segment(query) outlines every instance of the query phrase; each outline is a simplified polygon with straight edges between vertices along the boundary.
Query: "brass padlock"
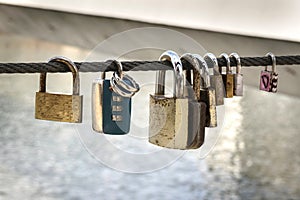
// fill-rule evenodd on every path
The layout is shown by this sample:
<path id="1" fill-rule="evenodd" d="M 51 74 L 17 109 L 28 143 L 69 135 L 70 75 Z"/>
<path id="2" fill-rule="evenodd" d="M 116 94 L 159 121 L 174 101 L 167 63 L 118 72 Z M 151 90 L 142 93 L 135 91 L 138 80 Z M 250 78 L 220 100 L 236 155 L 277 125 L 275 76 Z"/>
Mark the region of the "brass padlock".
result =
<path id="1" fill-rule="evenodd" d="M 62 57 L 55 57 L 51 58 L 49 62 L 59 62 L 63 63 L 68 66 L 72 73 L 73 77 L 73 95 L 60 94 L 46 93 L 46 73 L 40 73 L 40 88 L 39 92 L 36 92 L 35 111 L 35 118 L 37 119 L 55 121 L 65 122 L 80 123 L 82 122 L 82 105 L 83 97 L 79 95 L 80 89 L 79 71 L 74 63 L 70 60 L 66 58 Z"/>
<path id="2" fill-rule="evenodd" d="M 215 94 L 216 104 L 217 106 L 222 105 L 224 105 L 224 86 L 222 78 L 222 76 L 219 71 L 219 68 L 217 59 L 214 54 L 210 53 L 206 53 L 208 54 L 205 54 L 204 59 L 206 62 L 209 68 L 213 68 L 213 73 L 214 74 L 210 75 L 210 83 L 211 87 L 215 89 Z"/>
<path id="3" fill-rule="evenodd" d="M 184 78 L 183 69 L 181 61 L 179 57 L 175 52 L 171 51 L 165 51 L 160 57 L 161 62 L 166 60 L 171 62 L 174 68 L 174 86 L 173 95 L 169 96 L 165 94 L 165 71 L 161 70 L 162 71 L 157 72 L 156 81 L 155 94 L 150 96 L 150 105 L 149 128 L 149 142 L 156 145 L 169 148 L 176 149 L 186 149 L 190 146 L 189 142 L 188 127 L 188 122 L 189 118 L 188 111 L 188 105 L 189 99 L 184 97 Z"/>
<path id="4" fill-rule="evenodd" d="M 201 147 L 204 142 L 205 136 L 206 114 L 206 104 L 200 101 L 201 74 L 200 70 L 200 66 L 198 61 L 196 57 L 191 54 L 187 53 L 181 56 L 182 62 L 187 62 L 191 65 L 193 74 L 193 82 L 192 80 L 190 70 L 186 70 L 186 82 L 185 87 L 187 92 L 187 96 L 189 99 L 189 126 L 189 132 L 190 138 L 194 138 L 192 142 L 188 148 L 191 149 L 195 149 Z"/>
<path id="5" fill-rule="evenodd" d="M 200 100 L 206 104 L 206 127 L 216 127 L 217 125 L 217 121 L 216 102 L 215 89 L 210 86 L 210 81 L 209 70 L 207 64 L 203 58 L 200 55 L 196 54 L 195 55 L 195 56 L 198 60 L 202 71 L 202 75 L 201 75 L 203 79 L 201 86 L 200 93 Z"/>
<path id="6" fill-rule="evenodd" d="M 227 98 L 231 98 L 233 97 L 234 81 L 234 75 L 233 75 L 229 56 L 225 53 L 223 53 L 219 56 L 225 58 L 227 64 L 226 69 L 226 74 L 222 74 L 223 81 L 225 86 L 225 97 Z"/>
<path id="7" fill-rule="evenodd" d="M 241 60 L 238 54 L 236 53 L 232 53 L 231 52 L 230 57 L 232 57 L 236 60 L 237 64 L 236 69 L 236 73 L 234 75 L 234 95 L 237 96 L 243 96 L 243 74 L 241 72 L 242 67 L 241 62 Z"/>

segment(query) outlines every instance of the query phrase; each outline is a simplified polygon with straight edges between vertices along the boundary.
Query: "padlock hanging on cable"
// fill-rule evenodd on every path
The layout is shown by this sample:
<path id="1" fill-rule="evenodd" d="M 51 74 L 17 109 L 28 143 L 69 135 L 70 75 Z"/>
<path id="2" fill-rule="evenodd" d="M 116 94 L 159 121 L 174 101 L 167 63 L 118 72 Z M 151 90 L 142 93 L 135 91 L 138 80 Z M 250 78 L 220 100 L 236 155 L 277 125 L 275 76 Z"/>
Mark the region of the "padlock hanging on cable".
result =
<path id="1" fill-rule="evenodd" d="M 92 127 L 94 131 L 101 133 L 109 134 L 114 135 L 121 135 L 129 133 L 130 129 L 131 115 L 131 98 L 135 93 L 139 91 L 139 85 L 135 82 L 133 78 L 123 72 L 121 63 L 115 60 L 114 59 L 113 63 L 117 65 L 118 71 L 114 72 L 111 79 L 105 79 L 105 72 L 102 73 L 102 78 L 98 78 L 93 81 L 92 88 Z"/>
<path id="2" fill-rule="evenodd" d="M 263 71 L 261 71 L 260 78 L 260 90 L 276 93 L 277 92 L 278 82 L 278 74 L 276 71 L 276 57 L 270 52 L 266 55 L 269 56 L 271 58 L 272 62 L 272 71 L 268 71 L 268 66 L 265 66 L 265 70 Z"/>
<path id="3" fill-rule="evenodd" d="M 210 53 L 208 53 L 204 55 L 204 59 L 208 66 L 208 67 L 213 69 L 213 74 L 210 74 L 210 83 L 211 87 L 215 89 L 215 94 L 216 104 L 217 106 L 222 105 L 224 105 L 224 95 L 225 91 L 224 90 L 224 86 L 222 78 L 222 76 L 220 73 L 217 59 L 214 54 Z"/>
<path id="4" fill-rule="evenodd" d="M 199 55 L 198 54 L 194 54 L 194 55 L 197 59 L 200 65 L 201 71 L 202 82 L 200 92 L 200 101 L 205 103 L 206 105 L 206 127 L 217 127 L 217 119 L 216 104 L 216 100 L 215 89 L 210 85 L 210 81 L 209 70 L 206 61 Z"/>
<path id="5" fill-rule="evenodd" d="M 234 58 L 235 59 L 237 64 L 236 67 L 236 73 L 234 75 L 234 96 L 243 96 L 243 74 L 241 72 L 242 69 L 241 60 L 238 54 L 236 53 L 231 53 L 230 56 L 230 58 Z"/>
<path id="6" fill-rule="evenodd" d="M 184 77 L 182 64 L 179 56 L 175 52 L 171 51 L 166 51 L 161 55 L 159 60 L 164 61 L 166 60 L 172 63 L 173 67 L 174 75 L 174 84 L 173 95 L 170 97 L 165 94 L 165 71 L 163 70 L 157 72 L 156 80 L 155 95 L 150 95 L 150 99 L 149 132 L 149 142 L 155 145 L 168 148 L 177 149 L 188 149 L 191 144 L 190 143 L 194 140 L 189 139 L 189 112 L 189 98 L 184 96 Z"/>
<path id="7" fill-rule="evenodd" d="M 73 77 L 73 91 L 72 95 L 60 94 L 46 93 L 46 77 L 47 73 L 40 73 L 40 88 L 39 92 L 36 92 L 35 109 L 35 118 L 37 119 L 55 121 L 77 123 L 82 123 L 82 106 L 83 96 L 79 95 L 80 89 L 80 83 L 79 74 L 78 70 L 76 66 L 72 61 L 67 58 L 63 57 L 54 57 L 49 60 L 49 62 L 59 62 L 63 63 L 68 66 L 72 73 Z"/>
<path id="8" fill-rule="evenodd" d="M 222 67 L 220 67 L 220 73 L 222 74 L 223 82 L 225 86 L 225 97 L 228 98 L 232 98 L 233 96 L 234 80 L 234 76 L 232 72 L 232 68 L 230 64 L 230 60 L 229 56 L 225 53 L 223 53 L 219 56 L 225 58 L 226 62 L 226 72 L 224 75 L 222 72 Z"/>
<path id="9" fill-rule="evenodd" d="M 181 56 L 181 60 L 187 62 L 191 65 L 192 69 L 192 73 L 188 70 L 186 70 L 186 82 L 185 84 L 186 94 L 189 99 L 188 109 L 189 119 L 188 126 L 189 124 L 189 138 L 193 139 L 187 149 L 196 149 L 202 146 L 204 142 L 205 137 L 206 115 L 207 114 L 206 105 L 204 102 L 201 102 L 201 81 L 202 83 L 201 76 L 201 71 L 199 62 L 197 58 L 193 55 L 189 53 L 187 53 Z"/>

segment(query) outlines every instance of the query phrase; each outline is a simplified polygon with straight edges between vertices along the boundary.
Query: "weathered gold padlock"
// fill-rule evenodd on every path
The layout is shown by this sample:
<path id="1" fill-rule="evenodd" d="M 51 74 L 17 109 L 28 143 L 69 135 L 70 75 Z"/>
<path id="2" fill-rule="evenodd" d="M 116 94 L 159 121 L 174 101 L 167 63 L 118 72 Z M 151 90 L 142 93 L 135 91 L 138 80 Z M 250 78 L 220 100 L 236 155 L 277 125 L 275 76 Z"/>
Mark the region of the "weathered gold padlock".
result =
<path id="1" fill-rule="evenodd" d="M 213 69 L 213 73 L 214 74 L 210 75 L 210 81 L 211 87 L 215 89 L 216 98 L 216 104 L 217 106 L 222 105 L 224 105 L 224 95 L 225 91 L 224 90 L 224 86 L 222 78 L 222 76 L 220 73 L 217 59 L 214 54 L 210 53 L 208 53 L 204 55 L 204 59 L 206 62 L 208 66 L 208 67 Z"/>
<path id="2" fill-rule="evenodd" d="M 225 86 L 225 97 L 228 98 L 232 98 L 234 93 L 234 75 L 233 75 L 229 56 L 225 53 L 223 53 L 219 56 L 225 58 L 227 64 L 226 69 L 226 74 L 222 74 L 223 81 Z"/>
<path id="3" fill-rule="evenodd" d="M 203 81 L 201 82 L 200 99 L 202 103 L 203 101 L 206 105 L 206 127 L 216 127 L 217 125 L 217 120 L 216 103 L 216 99 L 215 90 L 212 86 L 211 88 L 209 72 L 208 66 L 206 62 L 200 55 L 196 54 L 193 55 L 197 58 L 200 65 L 200 67 L 202 70 L 201 78 L 202 77 L 203 77 Z"/>
<path id="4" fill-rule="evenodd" d="M 155 94 L 150 96 L 150 105 L 149 128 L 149 142 L 156 145 L 169 148 L 176 149 L 186 149 L 190 146 L 189 141 L 190 141 L 188 131 L 188 121 L 189 117 L 188 112 L 188 105 L 189 99 L 184 97 L 184 80 L 183 69 L 181 61 L 179 56 L 175 52 L 171 51 L 166 51 L 161 55 L 160 60 L 162 61 L 167 60 L 171 62 L 174 68 L 174 94 L 168 97 L 165 93 L 165 71 L 161 70 L 162 71 L 157 72 Z"/>
<path id="5" fill-rule="evenodd" d="M 188 111 L 189 117 L 189 138 L 193 139 L 187 149 L 196 149 L 202 146 L 204 142 L 205 137 L 206 115 L 206 104 L 203 102 L 201 102 L 200 90 L 201 86 L 201 79 L 200 64 L 197 58 L 193 54 L 187 53 L 181 56 L 182 62 L 186 62 L 190 64 L 192 68 L 192 73 L 191 75 L 190 70 L 186 70 L 186 83 L 185 85 L 186 95 L 189 99 Z"/>
<path id="6" fill-rule="evenodd" d="M 61 62 L 68 66 L 71 71 L 73 75 L 73 95 L 60 94 L 46 93 L 46 73 L 40 73 L 40 88 L 39 92 L 36 92 L 35 111 L 35 118 L 37 119 L 55 121 L 65 122 L 80 123 L 82 122 L 82 102 L 83 97 L 79 95 L 80 87 L 79 72 L 75 64 L 70 60 L 64 57 L 54 57 L 49 60 L 49 62 Z"/>

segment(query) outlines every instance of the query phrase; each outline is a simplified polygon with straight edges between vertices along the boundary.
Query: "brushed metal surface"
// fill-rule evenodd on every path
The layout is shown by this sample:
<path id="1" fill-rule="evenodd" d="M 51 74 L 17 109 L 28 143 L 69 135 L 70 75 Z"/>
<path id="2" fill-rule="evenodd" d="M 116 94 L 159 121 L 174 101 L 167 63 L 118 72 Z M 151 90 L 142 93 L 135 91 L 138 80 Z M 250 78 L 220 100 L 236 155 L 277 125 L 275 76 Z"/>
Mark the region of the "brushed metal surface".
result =
<path id="1" fill-rule="evenodd" d="M 103 81 L 105 80 L 101 79 L 96 79 L 93 81 L 92 88 L 92 101 L 91 105 L 92 119 L 92 127 L 94 131 L 102 133 L 103 131 L 103 114 L 102 110 L 103 102 Z"/>
<path id="2" fill-rule="evenodd" d="M 189 146 L 188 133 L 188 99 L 177 99 L 172 97 L 158 96 L 154 95 L 150 95 L 150 105 L 149 128 L 149 142 L 156 145 L 163 147 L 175 149 L 185 149 Z"/>
<path id="3" fill-rule="evenodd" d="M 74 95 L 56 94 L 47 93 L 41 92 L 36 92 L 35 111 L 35 118 L 37 119 L 55 121 L 65 122 L 80 123 L 82 122 L 82 100 L 83 96 Z"/>

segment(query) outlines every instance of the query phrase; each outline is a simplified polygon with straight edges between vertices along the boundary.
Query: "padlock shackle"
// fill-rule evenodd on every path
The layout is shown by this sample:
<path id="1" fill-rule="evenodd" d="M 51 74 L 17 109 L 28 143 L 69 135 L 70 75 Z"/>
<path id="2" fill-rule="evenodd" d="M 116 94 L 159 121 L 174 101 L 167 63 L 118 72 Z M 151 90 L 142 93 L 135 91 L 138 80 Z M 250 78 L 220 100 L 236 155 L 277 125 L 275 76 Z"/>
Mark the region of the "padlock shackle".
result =
<path id="1" fill-rule="evenodd" d="M 204 77 L 203 80 L 203 88 L 209 88 L 210 86 L 210 82 L 209 69 L 207 64 L 205 60 L 198 54 L 193 54 L 198 61 L 201 69 L 201 76 Z M 202 76 L 203 75 L 205 76 Z"/>
<path id="2" fill-rule="evenodd" d="M 195 95 L 195 99 L 199 101 L 200 101 L 200 96 L 201 80 L 201 76 L 200 65 L 197 59 L 197 58 L 194 57 L 193 54 L 189 53 L 186 53 L 181 56 L 181 60 L 184 61 L 188 62 L 192 67 L 193 73 L 193 82 L 189 84 L 192 84 L 193 86 L 193 91 Z"/>
<path id="3" fill-rule="evenodd" d="M 220 75 L 219 64 L 218 66 L 218 61 L 215 55 L 211 53 L 206 53 L 204 56 L 204 60 L 205 60 L 208 66 L 208 68 L 213 68 L 213 74 L 216 75 Z"/>
<path id="4" fill-rule="evenodd" d="M 172 63 L 174 74 L 174 88 L 173 90 L 175 97 L 182 98 L 184 97 L 184 86 L 183 88 L 184 82 L 183 67 L 180 58 L 176 52 L 169 50 L 163 53 L 159 58 L 160 61 L 168 61 Z M 155 94 L 158 95 L 164 95 L 165 93 L 165 75 L 166 71 L 165 70 L 161 70 L 156 73 L 156 77 Z"/>
<path id="5" fill-rule="evenodd" d="M 270 52 L 269 52 L 265 55 L 269 57 L 270 57 L 272 64 L 272 72 L 276 72 L 276 58 L 274 54 Z M 265 71 L 267 71 L 267 66 L 265 66 Z"/>
<path id="6" fill-rule="evenodd" d="M 242 68 L 240 56 L 236 53 L 232 53 L 231 52 L 230 57 L 235 59 L 237 63 L 236 69 L 236 73 L 239 74 L 241 73 L 241 70 Z"/>
<path id="7" fill-rule="evenodd" d="M 73 89 L 72 94 L 75 95 L 79 95 L 80 91 L 80 84 L 79 73 L 78 69 L 74 63 L 69 59 L 65 57 L 59 56 L 55 56 L 57 57 L 50 58 L 48 62 L 60 62 L 68 66 L 71 72 L 72 72 L 73 80 Z M 46 77 L 47 73 L 45 71 L 44 73 L 40 73 L 40 92 L 46 92 Z"/>
<path id="8" fill-rule="evenodd" d="M 232 74 L 232 69 L 230 61 L 230 57 L 227 55 L 229 54 L 223 53 L 219 56 L 222 57 L 226 60 L 227 65 L 226 66 L 226 74 Z"/>
<path id="9" fill-rule="evenodd" d="M 108 60 L 105 62 L 109 63 L 110 61 L 112 65 L 113 64 L 117 66 L 117 72 L 116 70 L 117 74 L 116 75 L 121 79 L 123 79 L 123 75 L 124 75 L 123 71 L 123 67 L 120 61 L 116 60 Z M 103 81 L 106 77 L 106 73 L 105 71 L 101 73 L 101 79 L 103 79 Z"/>

